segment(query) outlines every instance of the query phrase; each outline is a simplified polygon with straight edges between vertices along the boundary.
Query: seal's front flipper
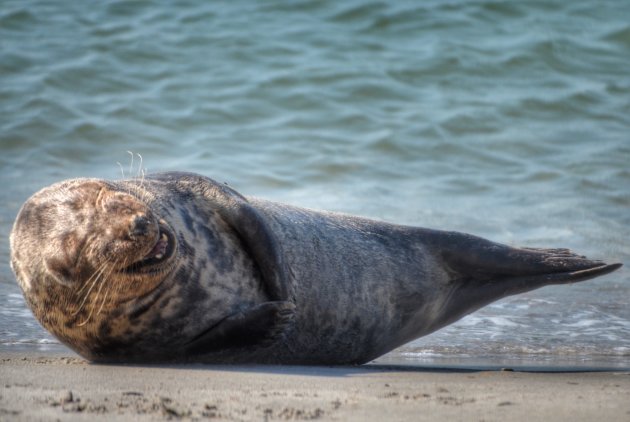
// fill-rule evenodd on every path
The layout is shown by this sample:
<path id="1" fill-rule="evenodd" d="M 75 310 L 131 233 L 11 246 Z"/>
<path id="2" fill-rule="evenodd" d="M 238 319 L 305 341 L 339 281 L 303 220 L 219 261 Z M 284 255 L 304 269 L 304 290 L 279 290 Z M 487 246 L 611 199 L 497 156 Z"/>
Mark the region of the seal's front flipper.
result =
<path id="1" fill-rule="evenodd" d="M 194 338 L 186 347 L 186 352 L 192 354 L 204 354 L 221 351 L 244 348 L 261 347 L 267 346 L 281 337 L 293 320 L 296 306 L 291 302 L 285 301 L 277 301 L 264 303 L 228 316 Z"/>

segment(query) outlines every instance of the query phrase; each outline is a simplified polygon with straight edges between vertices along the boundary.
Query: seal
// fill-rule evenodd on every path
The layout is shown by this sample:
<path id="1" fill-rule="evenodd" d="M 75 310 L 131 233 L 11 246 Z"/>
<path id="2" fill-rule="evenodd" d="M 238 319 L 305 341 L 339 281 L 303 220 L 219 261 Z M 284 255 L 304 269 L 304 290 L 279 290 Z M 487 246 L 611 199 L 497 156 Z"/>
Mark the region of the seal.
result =
<path id="1" fill-rule="evenodd" d="M 98 362 L 186 362 L 320 364 L 357 364 L 367 362 L 411 340 L 430 333 L 495 300 L 552 284 L 572 283 L 606 274 L 622 266 L 581 257 L 565 249 L 538 249 L 510 247 L 467 234 L 396 225 L 342 214 L 314 211 L 243 196 L 227 186 L 200 175 L 173 172 L 117 182 L 93 179 L 75 179 L 57 183 L 34 194 L 21 208 L 11 234 L 11 265 L 31 311 L 46 329 L 85 358 Z"/>

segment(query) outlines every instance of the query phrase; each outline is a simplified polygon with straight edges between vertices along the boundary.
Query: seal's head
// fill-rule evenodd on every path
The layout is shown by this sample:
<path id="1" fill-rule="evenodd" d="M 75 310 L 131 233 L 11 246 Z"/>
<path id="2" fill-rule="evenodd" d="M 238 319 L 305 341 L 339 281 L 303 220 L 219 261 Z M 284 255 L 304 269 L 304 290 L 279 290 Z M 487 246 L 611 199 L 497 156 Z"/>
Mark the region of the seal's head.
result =
<path id="1" fill-rule="evenodd" d="M 28 302 L 35 315 L 44 326 L 63 341 L 81 352 L 86 337 L 97 337 L 96 314 L 114 312 L 124 301 L 147 294 L 157 287 L 172 268 L 177 244 L 172 229 L 151 208 L 151 194 L 105 181 L 92 179 L 75 179 L 55 184 L 35 194 L 22 206 L 11 233 L 11 265 Z"/>

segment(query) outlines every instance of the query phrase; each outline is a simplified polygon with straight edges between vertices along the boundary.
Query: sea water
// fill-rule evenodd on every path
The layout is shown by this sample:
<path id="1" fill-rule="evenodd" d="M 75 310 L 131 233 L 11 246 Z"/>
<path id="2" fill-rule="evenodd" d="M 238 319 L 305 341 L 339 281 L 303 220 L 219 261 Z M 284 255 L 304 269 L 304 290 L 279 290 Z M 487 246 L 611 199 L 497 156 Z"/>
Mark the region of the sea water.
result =
<path id="1" fill-rule="evenodd" d="M 242 193 L 313 208 L 340 211 L 403 224 L 468 232 L 510 245 L 568 247 L 590 257 L 627 264 L 621 270 L 595 280 L 568 286 L 549 287 L 499 301 L 436 333 L 410 343 L 381 360 L 424 364 L 475 363 L 630 367 L 630 1 L 489 1 L 483 0 L 367 2 L 363 1 L 302 1 L 148 2 L 136 1 L 58 2 L 4 0 L 0 4 L 0 247 L 0 351 L 65 349 L 39 326 L 26 307 L 9 266 L 8 234 L 20 206 L 33 192 L 53 182 L 72 177 L 118 178 L 165 170 L 191 170 L 228 183 Z"/>

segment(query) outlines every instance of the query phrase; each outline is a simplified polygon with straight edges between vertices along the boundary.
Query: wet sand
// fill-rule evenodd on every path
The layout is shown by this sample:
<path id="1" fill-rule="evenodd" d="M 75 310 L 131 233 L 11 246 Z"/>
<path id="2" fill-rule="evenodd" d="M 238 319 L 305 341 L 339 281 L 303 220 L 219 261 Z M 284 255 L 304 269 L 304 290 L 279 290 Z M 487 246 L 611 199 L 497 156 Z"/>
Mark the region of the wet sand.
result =
<path id="1" fill-rule="evenodd" d="M 159 366 L 94 365 L 74 356 L 39 356 L 35 354 L 2 354 L 0 358 L 0 420 L 143 420 L 168 419 L 234 421 L 313 420 L 363 421 L 367 420 L 412 421 L 458 420 L 475 421 L 529 421 L 533 420 L 576 421 L 630 421 L 630 372 L 540 372 L 449 370 L 386 365 L 371 365 L 356 367 L 238 366 L 191 365 Z"/>

